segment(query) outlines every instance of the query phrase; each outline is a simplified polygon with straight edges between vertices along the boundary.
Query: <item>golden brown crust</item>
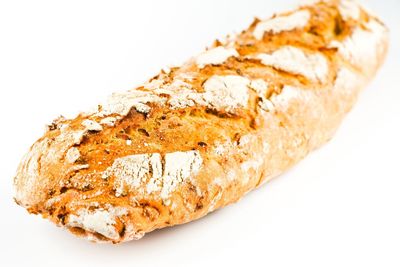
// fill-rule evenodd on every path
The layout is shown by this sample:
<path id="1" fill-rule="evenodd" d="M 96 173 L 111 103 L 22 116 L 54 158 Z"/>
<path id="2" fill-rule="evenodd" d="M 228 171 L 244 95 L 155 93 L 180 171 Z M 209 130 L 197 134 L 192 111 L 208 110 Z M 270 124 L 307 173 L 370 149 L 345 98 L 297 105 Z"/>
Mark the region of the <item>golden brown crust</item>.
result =
<path id="1" fill-rule="evenodd" d="M 181 66 L 161 73 L 143 86 L 114 97 L 91 112 L 81 114 L 73 120 L 59 118 L 51 125 L 45 135 L 34 144 L 19 166 L 15 180 L 16 201 L 33 213 L 39 213 L 58 225 L 67 227 L 72 233 L 97 241 L 111 241 L 115 243 L 136 239 L 155 229 L 188 222 L 240 199 L 244 194 L 281 173 L 331 138 L 345 115 L 356 101 L 358 93 L 373 76 L 384 59 L 387 48 L 387 30 L 378 19 L 368 14 L 352 0 L 329 0 L 303 6 L 294 11 L 278 15 L 267 21 L 255 20 L 251 26 L 233 39 L 224 42 L 216 41 L 212 48 Z"/>

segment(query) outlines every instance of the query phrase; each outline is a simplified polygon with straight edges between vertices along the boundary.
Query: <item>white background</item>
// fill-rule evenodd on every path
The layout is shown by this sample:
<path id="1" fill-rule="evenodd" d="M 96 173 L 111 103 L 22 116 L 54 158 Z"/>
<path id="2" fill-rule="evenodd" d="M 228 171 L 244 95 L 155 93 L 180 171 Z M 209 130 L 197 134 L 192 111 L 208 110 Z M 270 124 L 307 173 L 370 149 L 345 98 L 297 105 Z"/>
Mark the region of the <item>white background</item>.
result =
<path id="1" fill-rule="evenodd" d="M 0 185 L 0 241 L 0 266 L 229 266 L 233 265 L 260 266 L 400 266 L 400 52 L 400 1 L 363 1 L 386 22 L 391 30 L 391 48 L 386 63 L 376 78 L 364 92 L 355 108 L 348 116 L 334 139 L 282 176 L 248 195 L 240 202 L 213 213 L 198 221 L 148 234 L 142 240 L 118 245 L 99 245 L 78 239 L 37 216 L 31 215 L 13 202 L 12 180 L 19 160 L 33 142 L 43 134 L 44 126 L 60 114 L 71 116 L 96 104 L 113 91 L 130 89 L 156 74 L 161 67 L 179 63 L 200 51 L 216 38 L 246 28 L 254 16 L 265 17 L 295 2 L 266 0 L 248 1 L 217 0 L 187 1 L 22 1 L 0 1 L 0 114 L 1 118 Z"/>

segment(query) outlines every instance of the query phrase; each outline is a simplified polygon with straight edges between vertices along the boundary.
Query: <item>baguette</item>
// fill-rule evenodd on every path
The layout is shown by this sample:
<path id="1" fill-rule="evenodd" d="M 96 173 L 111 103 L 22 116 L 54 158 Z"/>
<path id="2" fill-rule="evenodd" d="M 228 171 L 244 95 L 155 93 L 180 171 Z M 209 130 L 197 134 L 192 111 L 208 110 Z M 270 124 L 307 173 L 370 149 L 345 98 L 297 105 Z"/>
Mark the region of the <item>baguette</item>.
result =
<path id="1" fill-rule="evenodd" d="M 93 110 L 80 114 L 74 119 L 59 118 L 50 124 L 44 136 L 34 143 L 19 165 L 14 182 L 16 203 L 26 208 L 30 213 L 39 214 L 76 235 L 87 238 L 92 241 L 117 243 L 141 238 L 145 233 L 161 228 L 189 222 L 240 199 L 248 192 L 282 173 L 332 137 L 346 113 L 351 109 L 359 93 L 372 78 L 384 60 L 388 45 L 388 30 L 376 17 L 370 14 L 357 3 L 349 0 L 314 0 L 293 10 L 262 21 L 257 18 L 248 29 L 223 41 L 217 41 L 207 50 L 178 67 L 165 69 L 142 86 L 122 93 L 116 93 Z"/>

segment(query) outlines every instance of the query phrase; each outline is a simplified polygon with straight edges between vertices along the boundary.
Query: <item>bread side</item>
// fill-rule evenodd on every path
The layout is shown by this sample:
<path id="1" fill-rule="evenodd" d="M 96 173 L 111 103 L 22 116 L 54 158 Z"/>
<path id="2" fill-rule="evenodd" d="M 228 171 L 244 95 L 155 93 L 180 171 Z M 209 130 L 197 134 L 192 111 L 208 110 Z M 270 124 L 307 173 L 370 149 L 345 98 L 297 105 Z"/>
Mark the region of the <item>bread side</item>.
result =
<path id="1" fill-rule="evenodd" d="M 378 19 L 368 13 L 353 0 L 330 1 L 314 1 L 295 10 L 261 21 L 256 19 L 248 29 L 223 41 L 216 41 L 212 47 L 178 67 L 165 70 L 141 87 L 126 92 L 113 94 L 108 101 L 72 120 L 60 117 L 48 126 L 48 132 L 33 145 L 20 164 L 15 178 L 16 202 L 32 213 L 39 214 L 77 235 L 99 242 L 120 242 L 140 238 L 147 232 L 160 228 L 188 222 L 238 200 L 251 190 L 280 174 L 331 138 L 344 116 L 354 104 L 360 91 L 373 76 L 384 59 L 388 43 L 387 29 Z"/>

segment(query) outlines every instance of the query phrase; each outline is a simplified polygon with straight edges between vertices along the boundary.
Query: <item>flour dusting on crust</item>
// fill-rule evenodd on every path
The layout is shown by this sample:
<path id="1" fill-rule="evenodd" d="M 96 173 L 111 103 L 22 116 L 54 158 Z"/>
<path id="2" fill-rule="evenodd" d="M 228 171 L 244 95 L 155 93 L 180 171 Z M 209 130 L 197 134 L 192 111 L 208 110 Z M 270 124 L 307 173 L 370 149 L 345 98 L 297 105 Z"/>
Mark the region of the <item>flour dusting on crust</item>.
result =
<path id="1" fill-rule="evenodd" d="M 341 0 L 338 7 L 340 13 L 343 19 L 347 20 L 351 19 L 356 20 L 358 20 L 360 16 L 360 7 L 357 2 L 358 1 L 352 0 Z"/>
<path id="2" fill-rule="evenodd" d="M 213 75 L 203 83 L 204 92 L 200 93 L 185 88 L 177 93 L 171 94 L 171 97 L 168 102 L 173 109 L 182 108 L 197 105 L 205 106 L 218 111 L 224 111 L 234 113 L 239 108 L 246 108 L 249 97 L 248 87 L 250 80 L 244 77 L 236 75 Z"/>
<path id="3" fill-rule="evenodd" d="M 195 60 L 197 65 L 199 68 L 203 68 L 207 65 L 218 65 L 223 63 L 230 57 L 235 57 L 239 56 L 238 52 L 233 48 L 226 48 L 222 46 L 218 46 L 218 47 L 213 48 L 206 51 L 197 56 Z"/>
<path id="4" fill-rule="evenodd" d="M 268 84 L 262 79 L 254 79 L 256 80 L 252 80 L 249 86 L 252 89 L 257 93 L 257 96 L 261 99 L 258 103 L 259 107 L 264 110 L 267 111 L 272 111 L 274 107 L 270 100 L 267 98 L 267 94 L 271 93 L 270 92 Z"/>
<path id="5" fill-rule="evenodd" d="M 103 129 L 103 127 L 98 123 L 92 120 L 89 120 L 87 119 L 83 121 L 82 124 L 85 128 L 85 130 L 90 131 L 102 131 Z"/>
<path id="6" fill-rule="evenodd" d="M 75 163 L 81 156 L 78 148 L 76 147 L 72 147 L 67 151 L 65 158 L 68 163 Z"/>
<path id="7" fill-rule="evenodd" d="M 177 151 L 179 152 L 167 153 L 165 156 L 165 162 L 163 179 L 163 183 L 161 192 L 161 196 L 163 199 L 168 198 L 171 192 L 175 190 L 177 186 L 192 175 L 197 173 L 201 166 L 203 161 L 198 151 L 193 151 L 181 152 Z"/>
<path id="8" fill-rule="evenodd" d="M 98 233 L 104 236 L 113 240 L 117 240 L 120 236 L 117 230 L 114 226 L 116 222 L 115 220 L 117 216 L 121 216 L 127 213 L 126 211 L 121 213 L 115 214 L 107 210 L 101 209 L 97 209 L 93 211 L 89 211 L 88 209 L 79 209 L 76 215 L 72 214 L 68 216 L 68 222 L 65 226 L 72 227 L 78 227 L 90 232 Z"/>
<path id="9" fill-rule="evenodd" d="M 388 35 L 386 28 L 377 21 L 372 19 L 365 25 L 366 29 L 356 28 L 353 33 L 342 42 L 336 41 L 331 42 L 330 47 L 334 48 L 338 48 L 340 55 L 351 63 L 365 71 L 370 72 L 370 69 L 375 69 L 379 61 L 378 58 L 383 52 L 384 47 L 383 42 L 388 38 L 384 37 Z"/>
<path id="10" fill-rule="evenodd" d="M 334 4 L 338 1 L 338 5 L 337 7 L 342 18 L 346 20 L 352 19 L 354 20 L 358 20 L 361 12 L 360 7 L 356 0 L 302 0 L 300 4 L 300 6 L 306 6 L 304 5 L 311 6 L 320 3 L 329 3 Z"/>
<path id="11" fill-rule="evenodd" d="M 162 98 L 147 91 L 134 90 L 130 90 L 125 92 L 115 93 L 101 106 L 101 110 L 94 114 L 93 115 L 101 117 L 112 115 L 117 115 L 126 116 L 133 107 L 139 112 L 144 113 L 149 113 L 151 109 L 147 103 L 164 103 L 165 99 Z"/>
<path id="12" fill-rule="evenodd" d="M 150 174 L 151 162 L 155 162 L 149 159 L 153 157 L 160 158 L 158 154 L 138 154 L 136 155 L 132 155 L 125 157 L 116 159 L 111 167 L 109 168 L 103 173 L 102 178 L 106 179 L 112 175 L 115 177 L 114 184 L 114 188 L 116 191 L 116 196 L 119 196 L 125 193 L 125 188 L 128 187 L 133 188 L 137 188 L 141 186 L 146 180 L 148 175 Z"/>
<path id="13" fill-rule="evenodd" d="M 37 197 L 35 197 L 35 192 L 38 185 L 38 180 L 40 168 L 39 161 L 43 152 L 47 149 L 50 142 L 46 137 L 33 145 L 28 153 L 26 153 L 21 162 L 18 168 L 18 172 L 21 176 L 17 176 L 14 180 L 14 185 L 16 189 L 16 194 L 15 199 L 25 206 L 28 206 L 38 201 Z"/>
<path id="14" fill-rule="evenodd" d="M 260 60 L 262 64 L 273 67 L 277 69 L 285 71 L 294 74 L 298 74 L 303 76 L 315 82 L 325 82 L 329 71 L 328 63 L 326 59 L 322 54 L 316 53 L 309 54 L 305 53 L 302 49 L 296 47 L 290 46 L 284 46 L 275 51 L 271 54 L 259 54 L 255 57 Z"/>
<path id="15" fill-rule="evenodd" d="M 291 86 L 284 86 L 280 94 L 272 96 L 270 99 L 271 103 L 276 107 L 280 108 L 281 110 L 285 110 L 288 106 L 290 102 L 294 99 L 301 97 L 302 95 L 306 93 L 306 91 L 302 89 Z"/>
<path id="16" fill-rule="evenodd" d="M 166 154 L 164 158 L 164 165 L 160 153 L 138 154 L 116 159 L 111 167 L 107 168 L 102 176 L 104 180 L 114 176 L 114 188 L 116 191 L 116 196 L 122 195 L 132 190 L 139 189 L 144 185 L 146 189 L 146 193 L 151 194 L 151 193 L 161 191 L 160 195 L 162 199 L 167 199 L 171 193 L 175 190 L 177 186 L 192 175 L 196 174 L 200 168 L 203 162 L 199 152 L 195 150 L 183 152 L 179 151 Z"/>
<path id="17" fill-rule="evenodd" d="M 356 73 L 345 67 L 343 67 L 338 70 L 337 77 L 334 84 L 333 90 L 340 91 L 342 94 L 351 95 L 353 94 L 354 87 L 355 88 L 359 87 L 359 83 L 358 80 L 360 80 L 356 74 Z"/>
<path id="18" fill-rule="evenodd" d="M 218 109 L 224 109 L 229 112 L 233 112 L 237 108 L 243 107 L 247 107 L 249 97 L 248 86 L 250 82 L 248 79 L 241 76 L 233 75 L 222 76 L 214 75 L 205 82 L 203 86 L 205 93 L 203 94 L 203 98 L 207 106 Z"/>
<path id="19" fill-rule="evenodd" d="M 311 15 L 310 15 L 309 11 L 305 10 L 301 10 L 286 16 L 280 16 L 264 21 L 259 22 L 254 29 L 253 34 L 257 40 L 262 40 L 265 32 L 272 32 L 274 35 L 283 31 L 290 31 L 298 28 L 302 28 L 307 25 Z"/>
<path id="20" fill-rule="evenodd" d="M 115 126 L 115 124 L 117 120 L 117 118 L 115 117 L 105 117 L 107 118 L 103 118 L 100 122 L 100 124 L 105 125 L 111 127 Z"/>

